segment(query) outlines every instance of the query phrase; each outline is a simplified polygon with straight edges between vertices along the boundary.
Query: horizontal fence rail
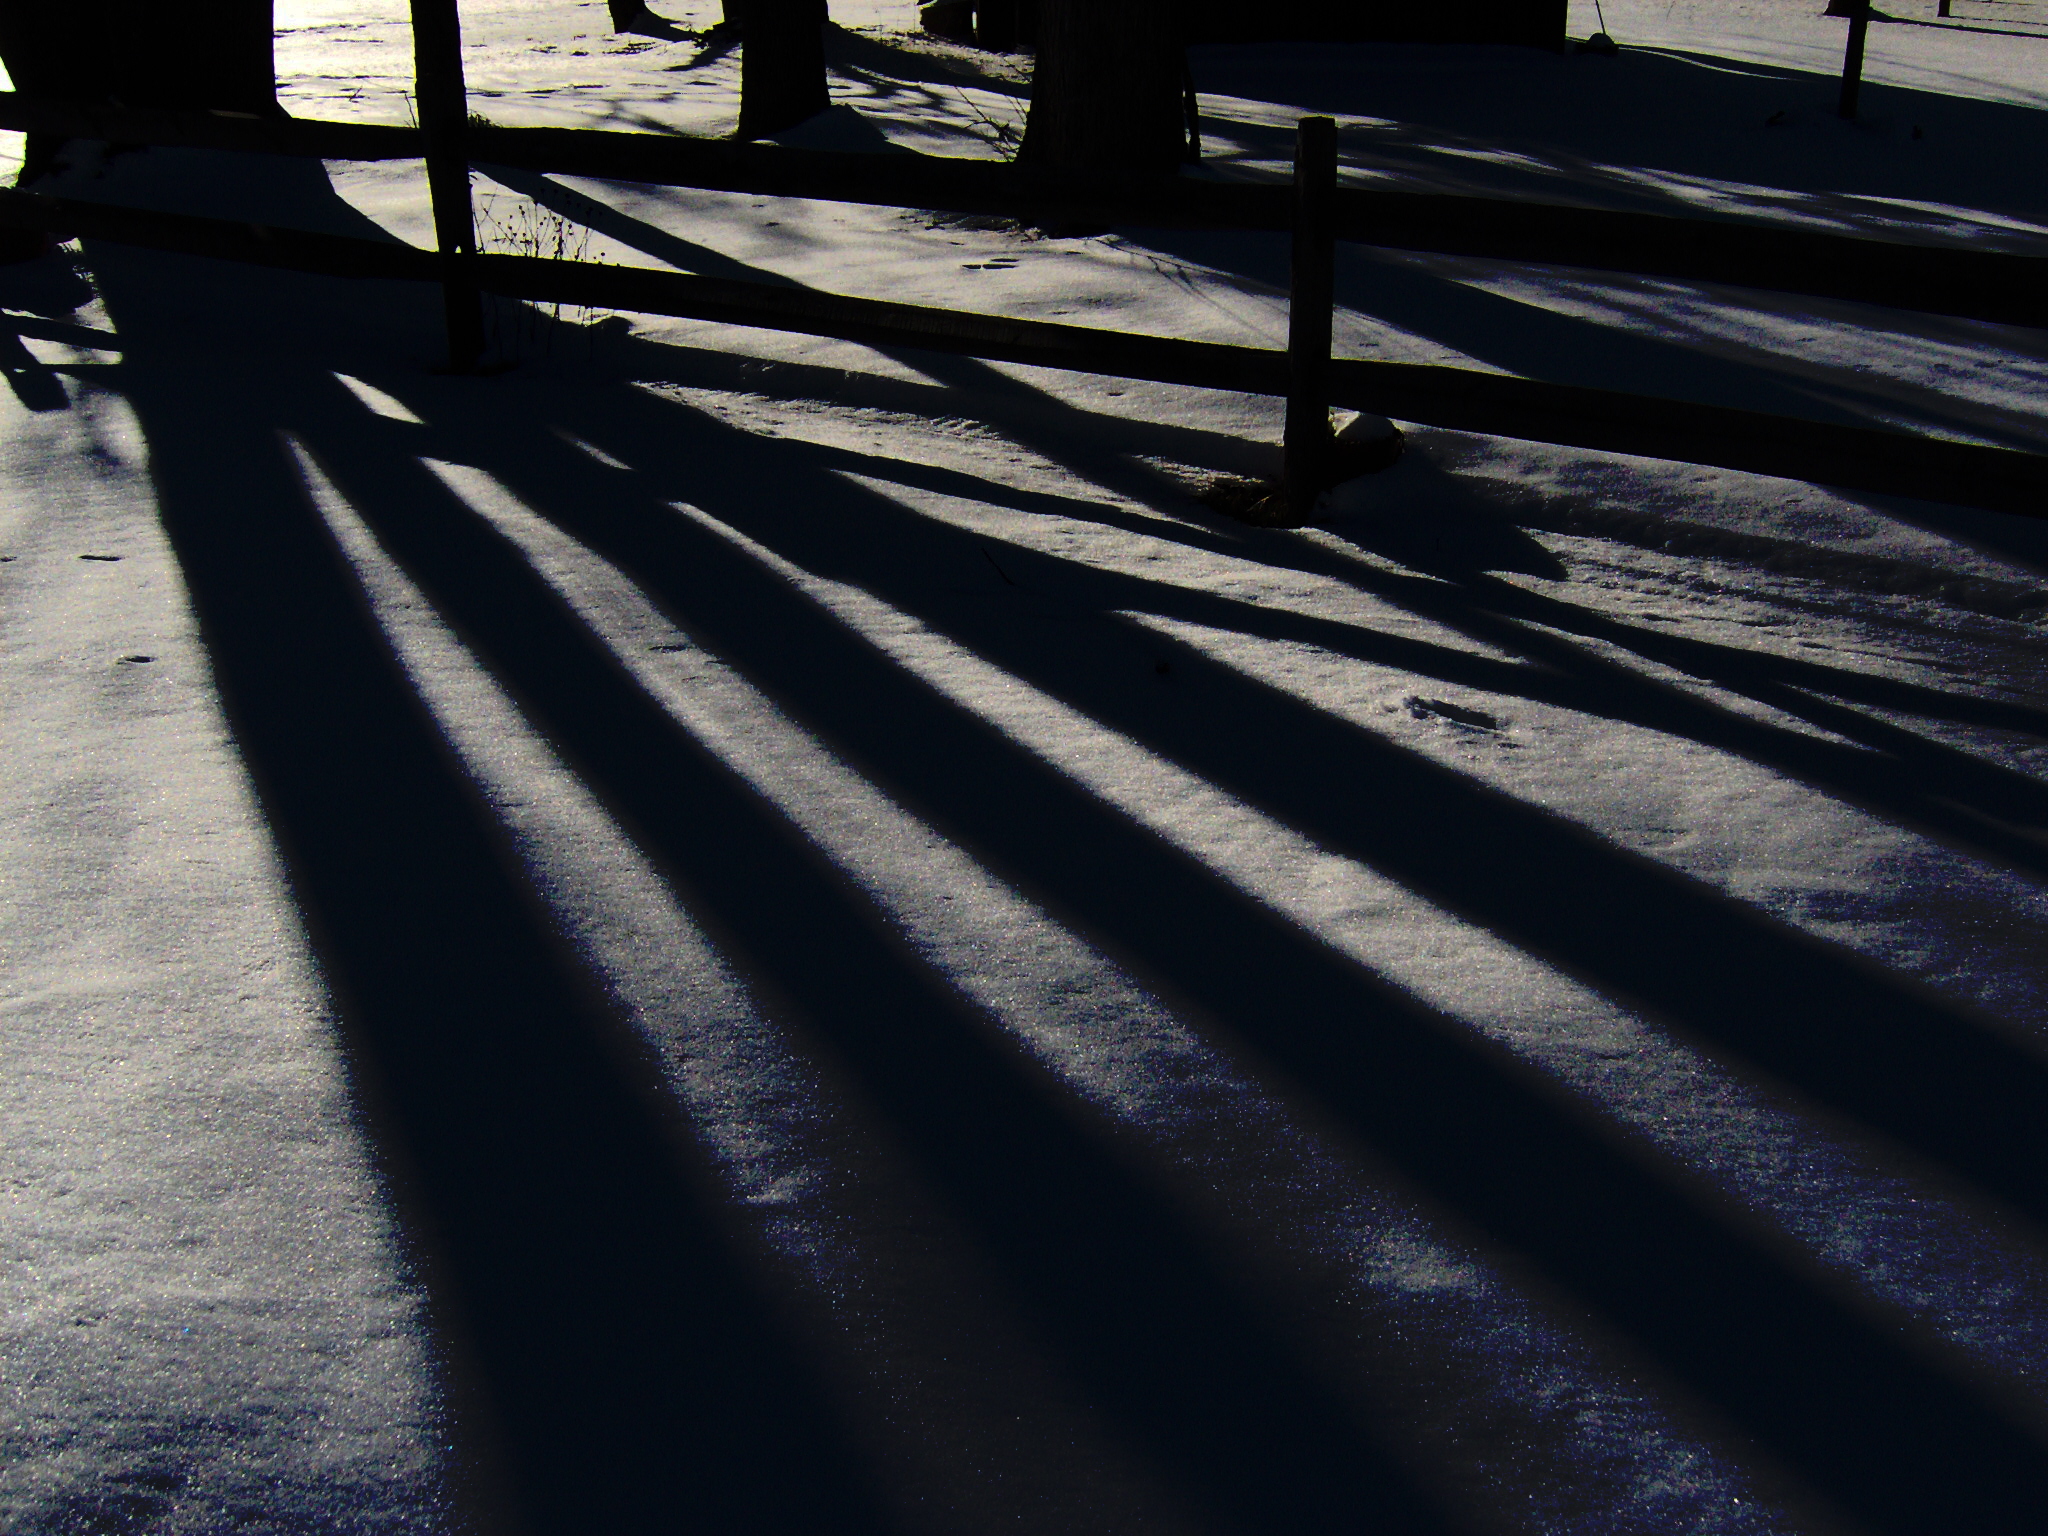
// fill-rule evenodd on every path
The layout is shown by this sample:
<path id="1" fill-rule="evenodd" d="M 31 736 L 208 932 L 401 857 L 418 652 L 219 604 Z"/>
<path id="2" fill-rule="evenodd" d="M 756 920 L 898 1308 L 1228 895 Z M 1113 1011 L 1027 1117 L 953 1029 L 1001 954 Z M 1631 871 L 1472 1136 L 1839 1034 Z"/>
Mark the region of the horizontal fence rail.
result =
<path id="1" fill-rule="evenodd" d="M 1913 496 L 2034 517 L 2048 516 L 2048 456 L 1911 435 L 1430 365 L 1334 359 L 1328 376 L 1332 402 L 1427 425 L 1703 464 L 1827 484 L 1853 491 Z M 478 288 L 514 299 L 659 314 L 838 338 L 877 347 L 909 347 L 1127 378 L 1278 396 L 1289 390 L 1287 355 L 1280 351 L 960 312 L 673 272 L 507 255 L 483 255 L 470 259 Z M 400 244 L 14 192 L 0 192 L 0 224 L 66 232 L 157 249 L 342 277 L 440 282 L 437 254 Z"/>
<path id="2" fill-rule="evenodd" d="M 1719 219 L 1699 219 L 1521 201 L 1347 187 L 1336 191 L 1331 223 L 1338 239 L 1380 247 L 1521 263 L 1550 264 L 1757 288 L 2019 325 L 2048 326 L 2048 258 L 1883 241 Z M 1006 164 L 914 155 L 827 152 L 673 135 L 562 128 L 513 128 L 472 124 L 464 132 L 471 163 L 598 179 L 1034 219 L 1044 222 L 1287 231 L 1292 227 L 1292 192 L 1287 185 L 1218 182 L 1183 176 L 1139 181 L 1045 173 Z M 0 128 L 137 144 L 256 151 L 340 161 L 423 158 L 425 139 L 417 129 L 313 120 L 77 106 L 0 93 Z"/>

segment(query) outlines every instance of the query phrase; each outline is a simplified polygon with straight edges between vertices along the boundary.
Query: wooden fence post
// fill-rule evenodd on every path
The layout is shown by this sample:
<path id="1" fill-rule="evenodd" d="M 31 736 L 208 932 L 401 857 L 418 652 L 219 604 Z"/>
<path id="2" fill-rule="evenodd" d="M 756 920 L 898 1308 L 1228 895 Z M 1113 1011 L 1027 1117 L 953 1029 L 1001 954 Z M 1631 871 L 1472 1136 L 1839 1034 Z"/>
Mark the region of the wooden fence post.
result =
<path id="1" fill-rule="evenodd" d="M 462 56 L 458 0 L 411 0 L 418 118 L 423 137 L 442 280 L 451 372 L 466 373 L 478 367 L 484 348 L 482 301 L 471 264 L 478 248 L 470 190 L 470 170 L 464 142 L 468 115 Z"/>
<path id="2" fill-rule="evenodd" d="M 1852 0 L 1838 111 L 1841 118 L 1851 121 L 1857 117 L 1864 51 L 1870 16 L 1869 0 Z"/>
<path id="3" fill-rule="evenodd" d="M 1335 244 L 1336 124 L 1329 117 L 1306 117 L 1298 122 L 1295 168 L 1288 345 L 1289 388 L 1284 435 L 1283 493 L 1290 516 L 1305 520 L 1326 488 L 1334 449 L 1329 400 Z"/>

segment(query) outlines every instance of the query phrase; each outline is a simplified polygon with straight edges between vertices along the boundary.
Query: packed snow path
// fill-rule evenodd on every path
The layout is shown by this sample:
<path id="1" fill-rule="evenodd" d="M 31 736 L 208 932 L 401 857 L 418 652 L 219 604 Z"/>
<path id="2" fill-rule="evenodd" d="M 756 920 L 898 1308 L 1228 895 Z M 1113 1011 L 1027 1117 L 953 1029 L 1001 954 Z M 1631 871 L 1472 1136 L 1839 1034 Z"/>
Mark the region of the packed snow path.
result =
<path id="1" fill-rule="evenodd" d="M 1204 476 L 1270 470 L 1278 403 L 637 317 L 496 313 L 510 374 L 437 377 L 437 296 L 96 246 L 1 271 L 0 528 L 0 1175 L 8 1200 L 0 1377 L 0 1529 L 10 1533 L 833 1532 L 2025 1533 L 2048 1512 L 2048 785 L 2041 527 L 1713 471 L 1432 432 L 1318 530 L 1255 532 L 1194 499 Z M 1981 32 L 1876 28 L 1866 128 L 1826 122 L 1833 28 L 1797 7 L 1614 4 L 1615 61 L 1472 50 L 1207 50 L 1197 61 L 1223 174 L 1271 173 L 1301 112 L 1339 110 L 1353 174 L 2044 249 L 2039 70 Z M 2035 447 L 2048 444 L 2039 334 L 1763 296 L 1348 251 L 1340 346 Z M 872 210 L 529 178 L 479 185 L 501 244 L 1268 345 L 1283 326 L 1281 242 L 1136 232 L 1068 241 Z M 480 107 L 507 120 L 729 127 L 734 71 L 686 42 L 606 37 L 599 6 L 473 6 Z M 418 167 L 322 167 L 159 152 L 78 160 L 67 192 L 356 233 L 425 234 Z M 991 154 L 1016 100 L 1000 66 L 906 36 L 900 7 L 875 6 L 843 40 L 824 140 Z M 394 115 L 405 68 L 396 6 L 286 17 L 287 96 L 305 113 Z M 1658 98 L 1688 103 L 1669 131 L 1624 132 Z"/>

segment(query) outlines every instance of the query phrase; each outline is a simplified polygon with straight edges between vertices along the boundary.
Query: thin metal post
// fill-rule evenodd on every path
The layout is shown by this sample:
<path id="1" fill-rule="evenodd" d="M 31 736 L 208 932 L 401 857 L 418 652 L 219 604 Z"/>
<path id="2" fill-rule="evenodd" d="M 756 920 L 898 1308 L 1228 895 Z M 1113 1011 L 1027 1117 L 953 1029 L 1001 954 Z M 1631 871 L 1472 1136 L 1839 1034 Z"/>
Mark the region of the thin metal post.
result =
<path id="1" fill-rule="evenodd" d="M 1866 37 L 1870 16 L 1869 0 L 1852 0 L 1838 112 L 1841 119 L 1850 120 L 1856 119 Z"/>
<path id="2" fill-rule="evenodd" d="M 1307 117 L 1298 122 L 1295 168 L 1288 348 L 1289 389 L 1284 436 L 1283 492 L 1290 516 L 1305 519 L 1327 486 L 1333 448 L 1329 393 L 1334 275 L 1334 214 L 1336 179 L 1336 125 L 1330 117 Z"/>
<path id="3" fill-rule="evenodd" d="M 450 370 L 467 373 L 478 367 L 484 348 L 482 301 L 469 261 L 478 251 L 464 138 L 468 114 L 463 65 L 458 0 L 411 0 L 418 118 L 423 135 L 445 304 Z"/>
<path id="4" fill-rule="evenodd" d="M 1019 40 L 1020 0 L 979 0 L 975 7 L 975 46 L 990 51 L 1012 52 L 1016 50 Z"/>

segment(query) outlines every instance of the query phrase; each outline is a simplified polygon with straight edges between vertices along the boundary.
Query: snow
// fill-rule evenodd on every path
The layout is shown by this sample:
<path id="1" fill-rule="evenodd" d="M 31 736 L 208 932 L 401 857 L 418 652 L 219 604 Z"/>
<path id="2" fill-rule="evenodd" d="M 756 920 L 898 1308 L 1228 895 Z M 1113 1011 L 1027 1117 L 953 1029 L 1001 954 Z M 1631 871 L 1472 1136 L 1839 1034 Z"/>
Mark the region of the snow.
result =
<path id="1" fill-rule="evenodd" d="M 2048 1476 L 2048 1245 L 2039 1125 L 2048 1099 L 2048 662 L 2040 523 L 1693 466 L 1408 426 L 1408 456 L 1297 533 L 1239 527 L 1195 499 L 1209 478 L 1273 471 L 1279 402 L 651 317 L 494 310 L 506 374 L 437 376 L 437 296 L 97 246 L 0 272 L 0 302 L 20 337 L 0 403 L 0 888 L 0 1177 L 7 1192 L 0 1527 L 9 1532 L 767 1531 L 1781 1533 L 2032 1530 Z M 1782 0 L 1573 0 L 1572 33 L 1612 32 L 1618 57 L 1411 47 L 1197 49 L 1210 176 L 1279 176 L 1298 115 L 1337 115 L 1347 178 L 2042 253 L 2046 8 L 2017 0 L 1900 0 L 1871 32 L 1863 121 L 1831 117 L 1843 24 Z M 1745 291 L 1347 247 L 1339 256 L 1339 352 L 1485 369 L 2048 449 L 2039 332 Z M 477 184 L 491 245 L 1269 347 L 1285 332 L 1284 241 L 1138 228 L 1074 239 L 894 210 L 489 172 Z M 682 37 L 609 34 L 600 4 L 466 3 L 472 105 L 496 121 L 727 133 L 738 68 Z M 910 4 L 835 5 L 834 109 L 786 141 L 995 158 L 1022 118 L 1024 66 L 917 36 Z M 77 154 L 68 193 L 426 242 L 431 225 L 418 164 L 305 166 L 193 153 Z M 300 115 L 407 120 L 404 6 L 292 2 L 278 6 L 283 99 Z"/>

